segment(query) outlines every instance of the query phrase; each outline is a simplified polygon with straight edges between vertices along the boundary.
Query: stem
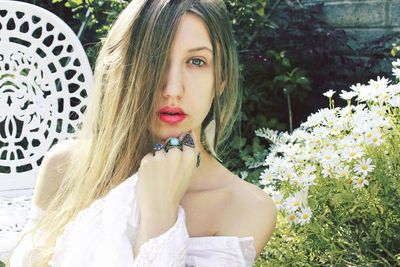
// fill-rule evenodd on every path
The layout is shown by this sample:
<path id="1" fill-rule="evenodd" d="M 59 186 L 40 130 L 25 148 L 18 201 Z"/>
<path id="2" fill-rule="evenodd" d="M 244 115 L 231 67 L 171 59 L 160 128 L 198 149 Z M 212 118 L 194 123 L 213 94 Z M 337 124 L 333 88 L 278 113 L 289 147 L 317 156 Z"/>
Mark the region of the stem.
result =
<path id="1" fill-rule="evenodd" d="M 77 35 L 78 39 L 80 39 L 80 38 L 83 33 L 83 32 L 85 29 L 89 19 L 92 13 L 91 10 L 92 9 L 90 5 L 89 5 L 88 9 L 87 9 L 85 17 L 85 21 L 82 24 Z"/>
<path id="2" fill-rule="evenodd" d="M 389 266 L 391 266 L 391 264 L 384 258 L 378 254 L 374 252 L 370 249 L 367 247 L 369 246 L 365 246 L 365 249 L 373 255 L 378 258 L 382 261 L 384 262 Z"/>
<path id="3" fill-rule="evenodd" d="M 290 134 L 293 130 L 292 115 L 291 104 L 290 99 L 290 95 L 288 92 L 287 97 L 288 104 L 289 118 L 289 126 Z"/>
<path id="4" fill-rule="evenodd" d="M 375 240 L 376 244 L 392 259 L 397 263 L 400 264 L 400 263 L 393 254 L 384 247 L 381 243 L 381 242 L 376 239 L 376 237 L 371 235 L 367 229 L 365 225 L 362 225 L 362 227 L 367 235 Z M 367 247 L 369 246 L 365 246 L 365 248 L 369 251 L 371 250 Z M 378 255 L 380 259 L 384 259 L 382 257 Z M 390 265 L 389 262 L 388 264 Z"/>

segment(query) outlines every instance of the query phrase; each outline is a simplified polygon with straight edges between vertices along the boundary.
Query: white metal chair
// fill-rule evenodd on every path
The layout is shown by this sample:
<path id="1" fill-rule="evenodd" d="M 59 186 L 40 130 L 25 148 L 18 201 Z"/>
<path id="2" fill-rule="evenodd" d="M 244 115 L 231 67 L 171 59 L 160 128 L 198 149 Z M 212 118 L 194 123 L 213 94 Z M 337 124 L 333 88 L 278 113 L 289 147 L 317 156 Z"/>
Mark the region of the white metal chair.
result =
<path id="1" fill-rule="evenodd" d="M 93 80 L 92 73 L 89 62 L 80 41 L 66 23 L 49 11 L 33 5 L 21 2 L 6 0 L 0 0 L 0 260 L 5 260 L 26 220 L 29 209 L 38 168 L 44 155 L 54 143 L 74 137 L 83 118 L 83 113 L 86 106 L 86 98 L 90 91 Z"/>

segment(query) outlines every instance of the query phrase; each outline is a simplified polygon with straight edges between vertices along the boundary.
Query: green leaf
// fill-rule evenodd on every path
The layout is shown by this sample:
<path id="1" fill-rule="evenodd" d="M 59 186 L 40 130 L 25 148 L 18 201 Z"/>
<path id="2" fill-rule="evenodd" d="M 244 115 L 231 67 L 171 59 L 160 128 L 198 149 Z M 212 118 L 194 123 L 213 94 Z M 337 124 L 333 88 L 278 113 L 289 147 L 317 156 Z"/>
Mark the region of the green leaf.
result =
<path id="1" fill-rule="evenodd" d="M 273 80 L 275 82 L 279 81 L 286 82 L 287 82 L 291 80 L 290 77 L 289 77 L 286 75 L 280 75 L 276 76 Z"/>
<path id="2" fill-rule="evenodd" d="M 239 136 L 235 136 L 231 144 L 232 144 L 232 147 L 237 149 L 239 150 L 245 145 L 246 141 L 246 139 L 244 138 L 240 138 Z"/>
<path id="3" fill-rule="evenodd" d="M 310 84 L 309 80 L 305 77 L 301 77 L 297 79 L 296 82 L 298 84 L 305 86 L 309 86 Z"/>

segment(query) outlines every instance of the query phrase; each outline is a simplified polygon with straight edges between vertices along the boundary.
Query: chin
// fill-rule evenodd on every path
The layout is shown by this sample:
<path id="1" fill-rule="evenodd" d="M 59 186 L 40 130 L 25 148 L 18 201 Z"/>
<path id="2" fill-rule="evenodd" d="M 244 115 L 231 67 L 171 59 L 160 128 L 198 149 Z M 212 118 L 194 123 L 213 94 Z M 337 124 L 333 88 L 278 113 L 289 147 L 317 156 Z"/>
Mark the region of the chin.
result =
<path id="1" fill-rule="evenodd" d="M 164 140 L 170 137 L 179 137 L 182 133 L 186 132 L 184 130 L 179 128 L 173 127 L 160 127 L 154 134 L 155 136 L 161 140 Z"/>

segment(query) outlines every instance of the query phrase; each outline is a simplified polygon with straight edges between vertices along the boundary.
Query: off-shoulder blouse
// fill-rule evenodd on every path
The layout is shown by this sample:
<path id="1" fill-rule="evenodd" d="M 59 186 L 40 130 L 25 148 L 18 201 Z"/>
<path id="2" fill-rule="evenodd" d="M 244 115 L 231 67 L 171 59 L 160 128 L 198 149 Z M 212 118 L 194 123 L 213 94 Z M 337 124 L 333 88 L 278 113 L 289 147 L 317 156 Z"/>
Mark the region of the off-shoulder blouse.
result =
<path id="1" fill-rule="evenodd" d="M 57 240 L 53 256 L 48 265 L 54 267 L 110 267 L 125 267 L 129 266 L 136 267 L 154 266 L 161 267 L 175 267 L 182 266 L 204 267 L 223 266 L 236 267 L 253 266 L 256 251 L 253 242 L 253 237 L 217 236 L 189 237 L 185 222 L 185 210 L 179 205 L 177 220 L 173 227 L 157 237 L 150 239 L 141 246 L 138 254 L 135 258 L 133 253 L 140 217 L 136 203 L 135 187 L 138 177 L 137 173 L 116 187 L 106 196 L 93 202 L 91 206 L 81 211 L 75 219 L 67 224 L 63 233 Z M 32 244 L 32 236 L 28 233 L 16 248 L 10 260 L 10 267 L 28 267 L 35 255 Z M 32 229 L 44 212 L 32 203 L 29 220 L 22 234 Z"/>

